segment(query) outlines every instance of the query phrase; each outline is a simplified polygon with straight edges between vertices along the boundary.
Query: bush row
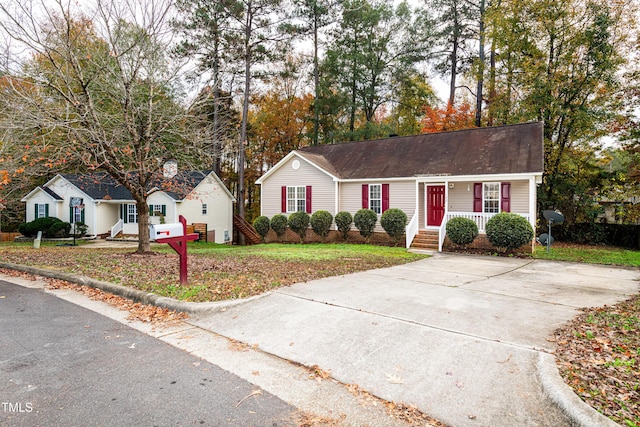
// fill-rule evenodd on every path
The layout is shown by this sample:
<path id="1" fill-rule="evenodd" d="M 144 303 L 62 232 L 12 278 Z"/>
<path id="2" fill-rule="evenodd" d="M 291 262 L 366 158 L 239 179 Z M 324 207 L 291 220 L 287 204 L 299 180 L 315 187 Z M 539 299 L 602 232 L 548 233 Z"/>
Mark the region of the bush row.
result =
<path id="1" fill-rule="evenodd" d="M 640 225 L 625 224 L 585 223 L 565 223 L 561 225 L 554 225 L 552 228 L 552 234 L 556 240 L 560 240 L 573 243 L 595 245 L 607 245 L 620 247 L 635 250 L 640 250 Z M 547 228 L 545 223 L 544 229 Z"/>
<path id="2" fill-rule="evenodd" d="M 30 222 L 20 224 L 18 227 L 18 231 L 23 235 L 27 237 L 35 237 L 39 231 L 42 231 L 42 237 L 47 238 L 58 238 L 69 237 L 72 228 L 71 224 L 54 217 L 37 218 Z M 87 230 L 87 226 L 83 223 L 77 223 L 75 231 L 77 235 L 84 235 Z"/>
<path id="3" fill-rule="evenodd" d="M 347 211 L 338 212 L 334 218 L 331 213 L 325 210 L 316 211 L 311 216 L 304 212 L 297 212 L 290 214 L 288 218 L 282 214 L 276 214 L 270 219 L 265 216 L 259 216 L 254 220 L 253 225 L 255 229 L 264 241 L 269 231 L 273 230 L 281 241 L 288 228 L 300 236 L 300 241 L 303 242 L 309 225 L 314 233 L 323 239 L 327 237 L 335 220 L 336 228 L 346 242 L 353 223 L 367 242 L 374 231 L 379 216 L 372 209 L 361 209 L 353 216 Z M 380 224 L 388 235 L 393 238 L 396 243 L 400 241 L 405 232 L 407 216 L 401 209 L 392 208 L 387 210 L 381 215 Z"/>
<path id="4" fill-rule="evenodd" d="M 503 251 L 511 251 L 518 248 L 523 245 L 531 242 L 534 236 L 534 232 L 532 226 L 523 216 L 512 213 L 501 213 L 494 216 L 487 222 L 485 232 L 490 243 L 495 247 Z M 478 228 L 475 222 L 467 218 L 457 217 L 446 223 L 446 234 L 455 245 L 464 246 L 471 244 L 478 235 Z"/>

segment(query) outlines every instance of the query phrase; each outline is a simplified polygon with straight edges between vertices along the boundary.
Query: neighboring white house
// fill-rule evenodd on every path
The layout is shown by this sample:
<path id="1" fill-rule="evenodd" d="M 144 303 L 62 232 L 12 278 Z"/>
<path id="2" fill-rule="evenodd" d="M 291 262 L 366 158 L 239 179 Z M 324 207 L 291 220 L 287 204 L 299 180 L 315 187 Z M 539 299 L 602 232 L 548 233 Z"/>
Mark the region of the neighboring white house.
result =
<path id="1" fill-rule="evenodd" d="M 281 213 L 286 215 L 301 210 L 311 214 L 318 210 L 326 210 L 334 215 L 340 211 L 348 211 L 353 215 L 361 208 L 369 208 L 380 214 L 390 207 L 402 209 L 410 219 L 406 232 L 408 246 L 420 230 L 438 232 L 438 250 L 442 248 L 447 220 L 460 216 L 475 220 L 482 234 L 487 220 L 498 212 L 513 212 L 525 216 L 535 229 L 536 219 L 536 192 L 543 175 L 543 124 L 538 121 L 516 125 L 491 127 L 328 145 L 311 146 L 292 151 L 257 181 L 261 188 L 261 214 L 269 217 Z"/>
<path id="2" fill-rule="evenodd" d="M 42 186 L 37 187 L 20 200 L 26 203 L 26 221 L 28 222 L 40 217 L 55 217 L 70 223 L 81 222 L 88 225 L 88 235 L 107 235 L 114 236 L 121 232 L 128 235 L 137 235 L 138 231 L 136 203 L 130 192 L 119 184 L 107 173 L 93 173 L 91 174 L 58 174 Z M 216 174 L 208 171 L 180 172 L 172 178 L 162 179 L 149 189 L 148 203 L 150 207 L 150 224 L 178 222 L 179 215 L 184 215 L 188 224 L 199 223 L 206 223 L 209 236 L 214 230 L 216 243 L 230 242 L 233 237 L 233 205 L 235 199 Z"/>

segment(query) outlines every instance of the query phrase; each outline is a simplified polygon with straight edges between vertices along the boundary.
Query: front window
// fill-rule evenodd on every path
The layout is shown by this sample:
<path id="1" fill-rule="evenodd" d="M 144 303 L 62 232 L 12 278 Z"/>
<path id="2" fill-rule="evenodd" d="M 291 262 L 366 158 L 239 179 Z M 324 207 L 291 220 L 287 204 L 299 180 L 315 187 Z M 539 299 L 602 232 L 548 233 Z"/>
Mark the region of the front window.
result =
<path id="1" fill-rule="evenodd" d="M 154 204 L 150 205 L 149 204 L 150 216 L 163 216 L 164 214 L 165 209 L 163 209 L 164 207 L 164 205 L 152 205 Z"/>
<path id="2" fill-rule="evenodd" d="M 500 213 L 500 183 L 484 183 L 483 190 L 483 205 L 485 213 Z"/>
<path id="3" fill-rule="evenodd" d="M 74 207 L 73 210 L 73 217 L 71 223 L 75 223 L 82 222 L 82 211 L 80 207 Z"/>
<path id="4" fill-rule="evenodd" d="M 36 218 L 45 218 L 47 215 L 47 205 L 45 204 L 37 204 L 36 207 Z"/>
<path id="5" fill-rule="evenodd" d="M 127 222 L 130 223 L 137 223 L 137 208 L 135 204 L 128 204 L 127 207 Z"/>
<path id="6" fill-rule="evenodd" d="M 382 184 L 369 184 L 369 209 L 373 210 L 377 215 L 382 213 Z"/>
<path id="7" fill-rule="evenodd" d="M 300 186 L 298 187 L 287 187 L 287 213 L 298 212 L 306 212 L 306 186 Z"/>

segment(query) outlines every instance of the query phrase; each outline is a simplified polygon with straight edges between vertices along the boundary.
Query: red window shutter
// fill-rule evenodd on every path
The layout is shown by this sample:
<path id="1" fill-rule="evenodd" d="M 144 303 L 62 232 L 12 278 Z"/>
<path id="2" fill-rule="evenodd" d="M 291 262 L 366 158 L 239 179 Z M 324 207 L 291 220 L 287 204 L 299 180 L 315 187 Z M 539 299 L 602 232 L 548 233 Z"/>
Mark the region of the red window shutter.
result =
<path id="1" fill-rule="evenodd" d="M 389 209 L 389 184 L 382 184 L 382 211 L 383 213 L 387 210 Z"/>
<path id="2" fill-rule="evenodd" d="M 482 183 L 474 183 L 474 201 L 473 206 L 474 212 L 483 212 L 482 188 Z"/>
<path id="3" fill-rule="evenodd" d="M 510 183 L 508 182 L 505 182 L 501 183 L 501 212 L 510 212 Z"/>
<path id="4" fill-rule="evenodd" d="M 369 207 L 369 188 L 368 184 L 363 184 L 362 187 L 362 208 L 364 209 L 368 209 Z"/>
<path id="5" fill-rule="evenodd" d="M 281 189 L 281 212 L 286 213 L 287 211 L 287 188 L 286 186 L 282 186 Z"/>
<path id="6" fill-rule="evenodd" d="M 306 186 L 306 213 L 311 214 L 312 212 L 312 186 Z"/>

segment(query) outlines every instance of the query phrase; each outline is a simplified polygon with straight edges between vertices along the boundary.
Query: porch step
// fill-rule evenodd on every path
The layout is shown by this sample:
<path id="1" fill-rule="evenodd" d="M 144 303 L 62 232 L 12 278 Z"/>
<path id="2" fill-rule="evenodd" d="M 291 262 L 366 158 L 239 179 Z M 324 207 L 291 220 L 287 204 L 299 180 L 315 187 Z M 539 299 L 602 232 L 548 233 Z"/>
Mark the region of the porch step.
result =
<path id="1" fill-rule="evenodd" d="M 436 231 L 424 230 L 420 230 L 418 234 L 415 237 L 411 245 L 412 248 L 434 250 L 438 250 L 438 243 L 439 233 Z"/>

